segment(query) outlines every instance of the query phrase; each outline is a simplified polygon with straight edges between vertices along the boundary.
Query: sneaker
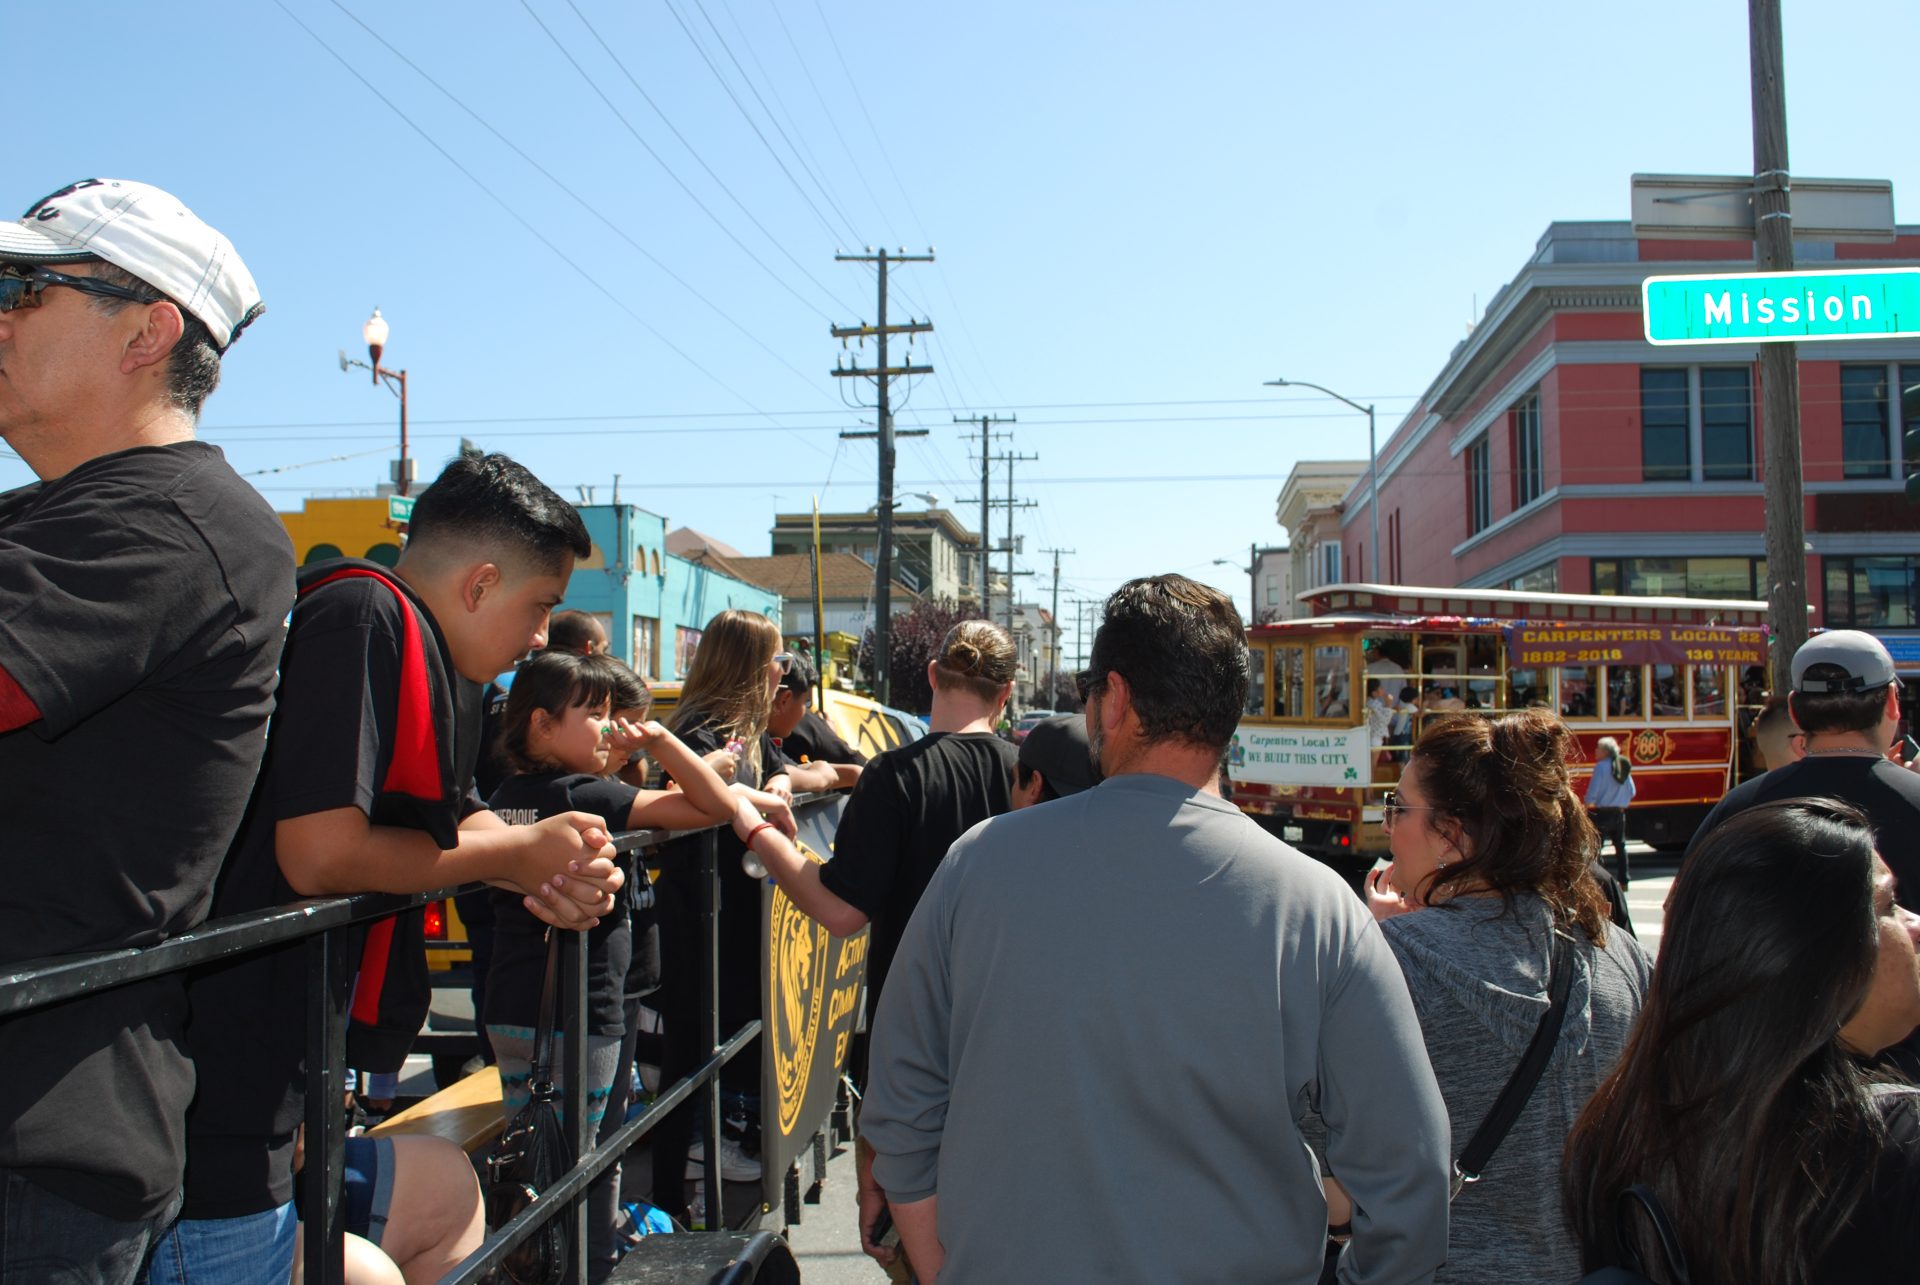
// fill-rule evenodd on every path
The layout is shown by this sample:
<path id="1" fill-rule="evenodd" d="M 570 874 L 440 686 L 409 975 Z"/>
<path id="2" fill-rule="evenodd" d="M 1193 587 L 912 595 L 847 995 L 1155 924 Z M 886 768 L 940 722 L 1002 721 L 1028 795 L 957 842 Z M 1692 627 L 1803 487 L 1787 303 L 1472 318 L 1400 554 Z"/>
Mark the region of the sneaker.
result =
<path id="1" fill-rule="evenodd" d="M 723 1135 L 720 1144 L 721 1174 L 723 1181 L 744 1182 L 759 1181 L 762 1176 L 762 1167 L 759 1160 L 746 1154 L 739 1144 Z M 688 1180 L 704 1176 L 704 1139 L 696 1136 L 689 1148 L 685 1176 Z"/>

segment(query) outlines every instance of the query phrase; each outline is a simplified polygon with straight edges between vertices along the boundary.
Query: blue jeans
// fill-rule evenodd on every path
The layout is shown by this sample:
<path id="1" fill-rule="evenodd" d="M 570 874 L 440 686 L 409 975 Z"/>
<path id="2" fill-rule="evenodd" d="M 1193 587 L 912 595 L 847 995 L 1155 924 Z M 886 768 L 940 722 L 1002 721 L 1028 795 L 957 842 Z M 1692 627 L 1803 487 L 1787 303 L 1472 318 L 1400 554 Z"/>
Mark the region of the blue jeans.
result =
<path id="1" fill-rule="evenodd" d="M 228 1219 L 178 1219 L 155 1244 L 144 1285 L 285 1285 L 290 1276 L 297 1244 L 297 1215 L 292 1202 L 265 1212 Z"/>
<path id="2" fill-rule="evenodd" d="M 117 1222 L 69 1201 L 11 1172 L 0 1171 L 0 1281 L 28 1281 L 67 1285 L 132 1285 L 159 1231 L 170 1221 L 172 1210 L 151 1221 Z"/>

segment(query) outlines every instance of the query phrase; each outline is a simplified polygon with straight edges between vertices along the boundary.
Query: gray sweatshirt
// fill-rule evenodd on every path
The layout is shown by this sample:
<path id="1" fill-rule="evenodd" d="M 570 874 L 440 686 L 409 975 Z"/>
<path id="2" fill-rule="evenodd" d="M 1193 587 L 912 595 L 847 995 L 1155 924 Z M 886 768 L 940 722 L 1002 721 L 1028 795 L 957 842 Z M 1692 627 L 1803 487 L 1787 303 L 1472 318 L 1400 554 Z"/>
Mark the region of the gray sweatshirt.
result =
<path id="1" fill-rule="evenodd" d="M 1635 939 L 1609 925 L 1604 948 L 1596 948 L 1576 931 L 1572 959 L 1575 970 L 1559 1045 L 1527 1104 L 1477 1183 L 1464 1188 L 1452 1207 L 1451 1249 L 1437 1282 L 1567 1282 L 1580 1276 L 1580 1254 L 1563 1216 L 1560 1162 L 1568 1132 L 1594 1091 L 1617 1063 L 1650 984 L 1649 960 Z M 1456 1153 L 1467 1145 L 1520 1060 L 1549 1004 L 1550 914 L 1544 903 L 1528 893 L 1517 900 L 1515 916 L 1506 916 L 1498 898 L 1469 898 L 1390 919 L 1383 928 L 1405 971 L 1433 1066 L 1446 1101 Z"/>
<path id="2" fill-rule="evenodd" d="M 896 1202 L 938 1195 L 939 1234 L 948 1256 L 942 1282 L 1314 1282 L 1321 1267 L 1326 1213 L 1315 1165 L 1294 1121 L 1310 1109 L 1327 1120 L 1329 1159 L 1360 1207 L 1340 1279 L 1352 1282 L 1426 1282 L 1446 1252 L 1448 1139 L 1444 1113 L 1402 974 L 1365 907 L 1335 874 L 1273 838 L 1227 803 L 1164 777 L 1128 774 L 1071 797 L 983 822 L 952 847 L 914 913 L 877 1011 L 861 1132 L 876 1149 L 875 1178 Z"/>

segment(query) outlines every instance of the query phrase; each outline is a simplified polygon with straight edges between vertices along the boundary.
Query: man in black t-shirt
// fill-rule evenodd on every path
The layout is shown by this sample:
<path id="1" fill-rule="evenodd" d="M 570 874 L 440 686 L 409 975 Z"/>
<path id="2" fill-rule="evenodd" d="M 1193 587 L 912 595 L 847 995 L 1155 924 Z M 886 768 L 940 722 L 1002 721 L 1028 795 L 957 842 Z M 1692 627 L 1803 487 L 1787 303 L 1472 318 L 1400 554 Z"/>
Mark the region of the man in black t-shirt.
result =
<path id="1" fill-rule="evenodd" d="M 139 182 L 86 179 L 38 202 L 20 222 L 0 224 L 0 434 L 40 480 L 0 497 L 0 779 L 6 791 L 7 884 L 0 896 L 0 967 L 58 955 L 152 945 L 200 925 L 260 760 L 293 588 L 293 550 L 271 507 L 193 430 L 227 347 L 262 308 L 254 281 L 228 241 L 169 195 Z M 182 1044 L 187 1011 L 182 977 L 169 974 L 0 1021 L 0 1273 L 11 1279 L 129 1281 L 180 1197 L 184 1115 L 195 1081 Z M 105 762 L 137 762 L 137 769 L 101 777 Z"/>
<path id="2" fill-rule="evenodd" d="M 481 880 L 520 892 L 528 909 L 561 927 L 586 928 L 610 908 L 621 882 L 600 818 L 573 812 L 512 828 L 484 808 L 471 790 L 479 748 L 481 684 L 545 641 L 547 619 L 590 541 L 575 509 L 503 455 L 462 454 L 416 500 L 407 548 L 392 569 L 350 560 L 306 567 L 284 654 L 280 692 L 264 767 L 220 882 L 216 913 L 237 914 L 305 897 L 363 892 L 422 892 Z M 192 984 L 190 1041 L 202 1083 L 189 1115 L 185 1209 L 153 1255 L 152 1282 L 222 1278 L 219 1254 L 238 1255 L 261 1280 L 285 1279 L 293 1258 L 292 1149 L 304 1106 L 304 1033 L 309 1005 L 302 942 L 206 969 Z M 395 926 L 387 969 L 359 974 L 348 1057 L 364 1069 L 395 1070 L 424 1015 L 426 975 L 420 944 Z"/>
<path id="3" fill-rule="evenodd" d="M 787 759 L 796 764 L 819 763 L 835 768 L 835 789 L 854 785 L 867 758 L 849 745 L 811 705 L 817 677 L 809 660 L 795 653 L 776 690 L 767 726 Z"/>
<path id="4" fill-rule="evenodd" d="M 1887 758 L 1899 723 L 1898 684 L 1890 654 L 1876 638 L 1859 631 L 1831 630 L 1811 638 L 1794 654 L 1789 712 L 1805 738 L 1804 756 L 1735 787 L 1707 816 L 1689 844 L 1688 853 L 1719 823 L 1757 804 L 1785 798 L 1832 796 L 1862 808 L 1874 827 L 1878 851 L 1897 879 L 1896 895 L 1903 906 L 1920 909 L 1920 776 Z"/>

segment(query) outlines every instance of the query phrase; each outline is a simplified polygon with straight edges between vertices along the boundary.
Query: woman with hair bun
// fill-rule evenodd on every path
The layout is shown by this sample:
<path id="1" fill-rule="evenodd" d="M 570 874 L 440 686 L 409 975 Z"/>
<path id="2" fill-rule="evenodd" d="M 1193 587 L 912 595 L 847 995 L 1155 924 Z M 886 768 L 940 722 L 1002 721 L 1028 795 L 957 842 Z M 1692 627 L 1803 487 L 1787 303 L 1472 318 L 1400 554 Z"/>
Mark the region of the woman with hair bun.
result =
<path id="1" fill-rule="evenodd" d="M 836 832 L 833 859 L 823 865 L 807 862 L 768 834 L 753 849 L 796 906 L 837 935 L 850 935 L 872 923 L 867 980 L 868 1014 L 871 1020 L 909 918 L 950 845 L 979 822 L 1010 809 L 1017 750 L 993 731 L 1010 695 L 1018 661 L 1008 631 L 985 620 L 968 620 L 949 629 L 927 671 L 933 694 L 928 736 L 871 759 L 854 788 Z M 893 1261 L 896 1251 L 876 1246 L 870 1233 L 885 1202 L 871 1175 L 872 1153 L 862 1139 L 856 1152 L 863 1249 L 884 1263 Z M 850 1056 L 849 1074 L 863 1091 L 866 1079 L 866 1041 L 860 1037 Z"/>
<path id="2" fill-rule="evenodd" d="M 1568 1132 L 1590 1096 L 1619 1060 L 1650 983 L 1648 959 L 1629 934 L 1608 931 L 1606 902 L 1589 872 L 1599 838 L 1570 782 L 1566 759 L 1575 742 L 1562 723 L 1547 711 L 1529 710 L 1492 717 L 1464 716 L 1431 720 L 1383 811 L 1394 861 L 1367 877 L 1367 897 L 1404 971 L 1448 1112 L 1456 1158 L 1475 1134 L 1516 1069 L 1548 1010 L 1557 936 L 1570 977 L 1562 1026 L 1543 1073 L 1479 1179 L 1462 1186 L 1452 1206 L 1449 1257 L 1436 1282 L 1563 1282 L 1578 1276 L 1581 1254 L 1564 1220 L 1558 1165 Z"/>

